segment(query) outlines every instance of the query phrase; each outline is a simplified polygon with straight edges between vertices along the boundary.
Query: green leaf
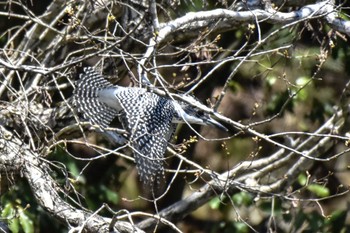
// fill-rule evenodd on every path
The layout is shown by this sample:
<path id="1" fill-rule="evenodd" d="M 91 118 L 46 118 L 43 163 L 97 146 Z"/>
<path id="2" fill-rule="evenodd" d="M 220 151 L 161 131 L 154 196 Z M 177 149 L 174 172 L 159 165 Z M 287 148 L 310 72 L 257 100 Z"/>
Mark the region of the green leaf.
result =
<path id="1" fill-rule="evenodd" d="M 328 197 L 330 194 L 330 192 L 328 188 L 321 185 L 315 184 L 311 184 L 307 186 L 307 189 L 311 192 L 313 193 L 319 197 Z"/>
<path id="2" fill-rule="evenodd" d="M 8 226 L 12 233 L 18 233 L 20 229 L 20 224 L 18 218 L 15 218 L 16 214 L 16 210 L 13 205 L 12 203 L 7 203 L 1 213 L 1 216 L 4 218 L 9 219 L 8 224 Z"/>
<path id="3" fill-rule="evenodd" d="M 20 222 L 18 218 L 14 218 L 10 220 L 9 219 L 8 226 L 9 228 L 12 233 L 18 233 L 20 230 Z"/>
<path id="4" fill-rule="evenodd" d="M 276 76 L 267 76 L 266 79 L 267 84 L 270 86 L 272 86 L 276 84 L 277 80 L 278 80 Z"/>
<path id="5" fill-rule="evenodd" d="M 347 225 L 345 225 L 346 220 L 347 212 L 346 210 L 337 210 L 332 213 L 330 218 L 327 220 L 326 221 L 327 225 L 328 225 L 331 227 L 330 232 L 342 232 L 343 228 Z"/>
<path id="6" fill-rule="evenodd" d="M 300 87 L 304 86 L 310 82 L 310 78 L 308 77 L 302 76 L 304 77 L 300 77 L 296 79 L 296 85 L 300 86 Z"/>
<path id="7" fill-rule="evenodd" d="M 283 212 L 282 207 L 282 203 L 280 199 L 274 197 L 273 199 L 264 201 L 259 204 L 260 209 L 270 214 L 275 214 L 273 215 L 281 214 Z"/>
<path id="8" fill-rule="evenodd" d="M 235 227 L 237 231 L 235 232 L 242 233 L 247 233 L 249 232 L 249 228 L 246 223 L 240 222 L 235 222 L 234 224 L 234 228 Z"/>
<path id="9" fill-rule="evenodd" d="M 118 194 L 114 191 L 106 187 L 105 192 L 106 197 L 108 201 L 114 204 L 118 204 L 119 200 L 119 198 Z"/>
<path id="10" fill-rule="evenodd" d="M 307 219 L 307 217 L 303 211 L 302 210 L 301 208 L 296 215 L 295 218 L 293 225 L 294 225 L 295 229 L 300 229 L 303 225 Z"/>
<path id="11" fill-rule="evenodd" d="M 238 206 L 244 205 L 247 206 L 251 204 L 252 202 L 252 197 L 249 193 L 245 192 L 240 192 L 236 194 L 234 194 L 232 198 L 234 203 Z"/>
<path id="12" fill-rule="evenodd" d="M 209 201 L 209 205 L 211 209 L 218 209 L 220 207 L 221 201 L 219 197 L 216 197 L 214 198 Z"/>
<path id="13" fill-rule="evenodd" d="M 75 178 L 76 178 L 80 175 L 80 171 L 75 161 L 70 161 L 67 163 L 67 167 L 69 171 L 73 176 Z"/>
<path id="14" fill-rule="evenodd" d="M 303 76 L 305 77 L 299 77 L 296 81 L 296 85 L 300 86 L 296 89 L 300 91 L 298 91 L 296 96 L 298 100 L 302 101 L 306 101 L 307 100 L 309 96 L 310 90 L 307 90 L 306 88 L 310 83 L 310 82 L 311 79 L 308 77 Z M 304 89 L 299 89 L 302 88 Z"/>
<path id="15" fill-rule="evenodd" d="M 19 217 L 20 225 L 21 225 L 24 232 L 27 233 L 34 233 L 34 226 L 33 222 L 26 213 L 26 211 L 22 209 L 19 209 L 18 214 L 19 212 Z"/>
<path id="16" fill-rule="evenodd" d="M 307 217 L 310 228 L 310 232 L 324 232 L 325 222 L 326 218 L 325 218 L 322 216 L 316 211 L 312 211 L 311 213 L 308 213 Z"/>
<path id="17" fill-rule="evenodd" d="M 240 84 L 238 82 L 234 81 L 230 81 L 229 84 L 229 86 L 233 92 L 238 92 L 242 90 L 242 88 Z"/>
<path id="18" fill-rule="evenodd" d="M 307 182 L 307 177 L 304 173 L 300 173 L 302 174 L 299 174 L 298 178 L 298 182 L 301 186 L 305 186 Z"/>
<path id="19" fill-rule="evenodd" d="M 1 215 L 3 218 L 12 217 L 16 214 L 13 213 L 15 213 L 15 209 L 14 209 L 12 204 L 11 203 L 7 203 L 3 209 Z"/>

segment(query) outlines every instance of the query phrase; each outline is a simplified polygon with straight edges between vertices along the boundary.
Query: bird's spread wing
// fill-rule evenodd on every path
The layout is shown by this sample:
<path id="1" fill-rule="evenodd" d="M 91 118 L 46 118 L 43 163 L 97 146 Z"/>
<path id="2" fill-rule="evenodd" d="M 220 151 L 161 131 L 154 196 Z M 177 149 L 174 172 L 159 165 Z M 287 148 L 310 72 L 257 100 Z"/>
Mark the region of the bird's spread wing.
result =
<path id="1" fill-rule="evenodd" d="M 77 82 L 76 87 L 74 91 L 73 100 L 75 105 L 79 112 L 83 114 L 84 118 L 88 119 L 94 124 L 100 125 L 103 127 L 108 127 L 110 123 L 117 115 L 118 111 L 106 105 L 98 100 L 98 95 L 100 90 L 108 88 L 113 88 L 112 84 L 106 80 L 91 67 L 84 68 L 84 73 L 80 73 L 80 78 Z"/>
<path id="2" fill-rule="evenodd" d="M 129 94 L 129 99 L 122 98 L 122 104 L 127 104 L 132 106 L 124 106 L 125 112 L 119 117 L 122 123 L 124 128 L 128 130 L 130 134 L 130 139 L 131 145 L 134 151 L 134 155 L 136 164 L 140 178 L 145 184 L 153 185 L 161 182 L 164 176 L 163 160 L 168 140 L 174 129 L 173 124 L 171 123 L 173 115 L 173 108 L 169 100 L 151 93 L 141 92 L 131 98 Z"/>

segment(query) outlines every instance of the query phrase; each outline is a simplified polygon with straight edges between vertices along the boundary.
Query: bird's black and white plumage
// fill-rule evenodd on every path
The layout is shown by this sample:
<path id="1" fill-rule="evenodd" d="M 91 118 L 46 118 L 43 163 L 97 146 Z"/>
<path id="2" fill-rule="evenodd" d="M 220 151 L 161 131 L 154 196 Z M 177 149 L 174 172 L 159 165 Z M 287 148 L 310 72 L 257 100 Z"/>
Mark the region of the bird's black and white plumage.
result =
<path id="1" fill-rule="evenodd" d="M 148 92 L 144 88 L 115 86 L 106 80 L 91 67 L 86 67 L 80 77 L 75 88 L 73 98 L 74 103 L 79 112 L 92 123 L 106 128 L 116 116 L 118 117 L 123 127 L 130 135 L 129 139 L 133 152 L 140 179 L 146 184 L 159 184 L 164 176 L 163 160 L 167 144 L 171 137 L 176 127 L 177 123 L 182 122 L 216 126 L 225 130 L 226 128 L 206 114 L 198 114 L 190 105 L 160 96 L 154 93 Z"/>

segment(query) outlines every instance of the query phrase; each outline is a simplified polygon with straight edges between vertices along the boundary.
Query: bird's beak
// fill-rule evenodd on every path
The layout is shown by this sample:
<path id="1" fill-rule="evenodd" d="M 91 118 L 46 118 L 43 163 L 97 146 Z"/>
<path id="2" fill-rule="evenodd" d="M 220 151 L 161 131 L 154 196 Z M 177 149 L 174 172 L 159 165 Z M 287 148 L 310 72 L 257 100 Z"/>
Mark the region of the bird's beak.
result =
<path id="1" fill-rule="evenodd" d="M 209 117 L 207 120 L 207 122 L 208 124 L 217 128 L 224 131 L 228 132 L 229 130 L 223 125 L 217 121 Z"/>

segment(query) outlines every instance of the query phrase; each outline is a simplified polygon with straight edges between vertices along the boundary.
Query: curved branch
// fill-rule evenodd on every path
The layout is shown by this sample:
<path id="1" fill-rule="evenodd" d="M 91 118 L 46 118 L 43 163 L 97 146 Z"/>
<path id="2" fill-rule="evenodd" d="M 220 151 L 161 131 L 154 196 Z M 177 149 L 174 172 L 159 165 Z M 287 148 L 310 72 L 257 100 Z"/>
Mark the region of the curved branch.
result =
<path id="1" fill-rule="evenodd" d="M 297 145 L 295 150 L 305 150 L 305 153 L 312 155 L 315 159 L 311 160 L 304 157 L 295 157 L 297 154 L 289 152 L 282 148 L 273 154 L 267 157 L 253 161 L 244 161 L 231 169 L 217 176 L 212 175 L 213 179 L 187 197 L 171 205 L 159 212 L 160 218 L 164 218 L 171 222 L 175 222 L 183 218 L 206 203 L 218 193 L 223 194 L 227 193 L 231 194 L 238 189 L 248 190 L 253 193 L 258 193 L 274 195 L 280 195 L 281 190 L 288 184 L 292 183 L 297 177 L 301 168 L 304 170 L 308 167 L 323 154 L 323 151 L 328 149 L 334 142 L 331 137 L 317 137 L 317 133 L 331 133 L 334 129 L 341 130 L 343 124 L 333 120 L 344 117 L 342 111 L 338 111 L 323 125 L 316 131 L 316 135 L 310 135 L 304 142 Z M 285 175 L 275 181 L 269 183 L 263 184 L 262 178 L 270 173 L 288 165 L 289 164 L 295 164 L 290 167 Z M 157 223 L 157 219 L 149 218 L 136 225 L 142 229 L 148 229 Z M 306 148 L 312 144 L 311 148 Z"/>
<path id="2" fill-rule="evenodd" d="M 307 5 L 298 10 L 290 12 L 279 12 L 272 9 L 266 10 L 257 9 L 249 11 L 236 11 L 224 9 L 216 9 L 208 11 L 190 12 L 184 16 L 163 24 L 160 24 L 159 31 L 155 33 L 155 37 L 150 38 L 147 50 L 138 65 L 138 72 L 141 83 L 149 84 L 147 77 L 145 68 L 147 63 L 158 46 L 167 42 L 172 39 L 172 35 L 176 34 L 180 30 L 188 30 L 190 34 L 193 31 L 197 32 L 202 28 L 208 27 L 214 22 L 222 21 L 225 23 L 216 25 L 215 31 L 218 31 L 229 28 L 238 22 L 261 21 L 267 21 L 271 23 L 278 23 L 285 24 L 296 21 L 302 21 L 319 17 L 325 17 L 328 22 L 333 28 L 350 36 L 350 22 L 336 18 L 334 6 L 333 6 L 331 1 L 327 0 L 313 4 Z"/>
<path id="3" fill-rule="evenodd" d="M 59 193 L 61 189 L 52 178 L 48 172 L 49 170 L 44 160 L 41 160 L 39 155 L 31 150 L 18 138 L 2 126 L 0 126 L 0 160 L 0 167 L 3 171 L 10 172 L 19 172 L 21 171 L 31 186 L 33 193 L 38 203 L 52 215 L 56 218 L 72 227 L 77 227 L 85 230 L 88 232 L 109 232 L 112 219 L 102 217 L 97 214 L 79 209 L 69 204 L 60 197 Z M 115 222 L 114 229 L 118 232 L 143 232 L 128 222 L 120 222 Z"/>

